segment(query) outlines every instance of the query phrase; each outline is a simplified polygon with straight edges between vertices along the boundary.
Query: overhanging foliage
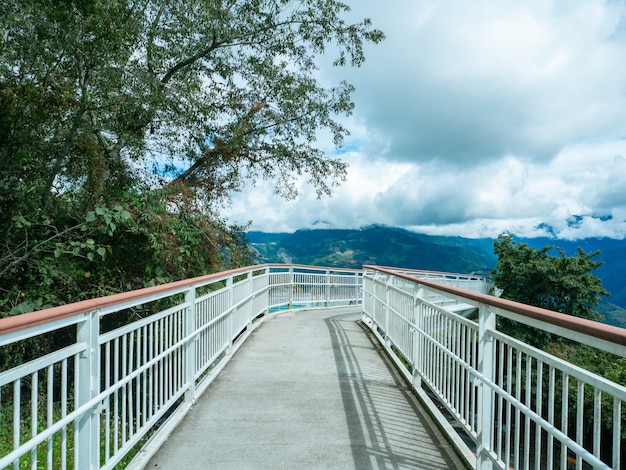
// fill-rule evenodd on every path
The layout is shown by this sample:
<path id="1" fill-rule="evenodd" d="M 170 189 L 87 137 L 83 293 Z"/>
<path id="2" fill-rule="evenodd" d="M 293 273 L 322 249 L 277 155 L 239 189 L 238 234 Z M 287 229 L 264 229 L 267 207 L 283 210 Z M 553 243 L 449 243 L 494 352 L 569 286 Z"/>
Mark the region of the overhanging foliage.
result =
<path id="1" fill-rule="evenodd" d="M 364 43 L 381 41 L 384 35 L 365 20 L 351 25 L 343 18 L 349 7 L 335 0 L 183 0 L 76 0 L 70 1 L 26 0 L 18 2 L 0 1 L 0 232 L 0 310 L 14 313 L 221 269 L 250 261 L 242 227 L 231 226 L 220 217 L 220 209 L 230 193 L 240 188 L 244 178 L 274 178 L 278 192 L 288 197 L 295 196 L 294 177 L 306 173 L 319 194 L 328 193 L 345 175 L 346 163 L 326 155 L 315 141 L 320 130 L 329 131 L 338 146 L 348 132 L 338 119 L 352 110 L 351 85 L 342 82 L 328 87 L 316 79 L 316 59 L 322 54 L 334 54 L 336 65 L 361 65 Z"/>

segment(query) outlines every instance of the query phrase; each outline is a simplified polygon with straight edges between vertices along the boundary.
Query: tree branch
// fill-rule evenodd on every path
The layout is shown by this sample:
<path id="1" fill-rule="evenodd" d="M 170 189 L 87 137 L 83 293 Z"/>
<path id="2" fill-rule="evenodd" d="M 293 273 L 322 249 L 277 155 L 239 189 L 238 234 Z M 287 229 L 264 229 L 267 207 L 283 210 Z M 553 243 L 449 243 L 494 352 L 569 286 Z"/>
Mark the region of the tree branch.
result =
<path id="1" fill-rule="evenodd" d="M 157 26 L 165 10 L 168 0 L 163 0 L 160 7 L 154 20 L 151 24 L 150 29 L 148 35 L 148 43 L 146 52 L 147 56 L 147 67 L 149 72 L 154 75 L 154 70 L 152 64 L 152 49 L 154 38 L 154 33 Z"/>
<path id="2" fill-rule="evenodd" d="M 10 256 L 14 259 L 6 265 L 0 272 L 0 279 L 6 273 L 31 257 L 38 252 L 43 250 L 39 248 L 62 236 L 70 232 L 82 227 L 82 224 L 79 224 L 68 228 L 60 232 L 57 231 L 54 235 L 38 243 L 32 248 L 29 251 L 26 247 L 26 253 L 22 256 L 16 258 L 13 256 Z M 6 259 L 9 257 L 5 257 L 5 261 Z M 53 226 L 52 227 L 56 229 L 57 229 Z"/>
<path id="3" fill-rule="evenodd" d="M 242 41 L 243 38 L 253 37 L 261 33 L 288 25 L 302 24 L 304 21 L 296 20 L 289 20 L 260 28 L 232 38 L 232 42 L 228 43 L 222 42 L 218 42 L 217 36 L 214 32 L 210 46 L 189 57 L 180 61 L 168 70 L 161 80 L 161 84 L 164 85 L 180 70 L 193 64 L 199 60 L 205 57 L 213 51 L 219 48 L 226 47 L 234 47 L 248 45 L 256 45 L 264 43 L 266 41 Z"/>
<path id="4" fill-rule="evenodd" d="M 194 55 L 183 60 L 179 62 L 169 69 L 161 80 L 161 84 L 164 85 L 180 70 L 193 64 L 202 58 L 209 54 L 218 47 L 216 36 L 217 35 L 213 35 L 212 41 L 210 46 Z"/>

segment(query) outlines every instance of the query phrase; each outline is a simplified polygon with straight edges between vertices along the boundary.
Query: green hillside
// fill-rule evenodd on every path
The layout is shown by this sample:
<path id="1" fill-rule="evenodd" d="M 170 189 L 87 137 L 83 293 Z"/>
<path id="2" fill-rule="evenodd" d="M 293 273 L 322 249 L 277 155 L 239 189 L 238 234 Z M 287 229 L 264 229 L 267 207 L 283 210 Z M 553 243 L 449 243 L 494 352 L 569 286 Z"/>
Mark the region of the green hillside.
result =
<path id="1" fill-rule="evenodd" d="M 597 310 L 604 318 L 605 323 L 623 328 L 626 328 L 626 310 L 614 304 L 609 302 L 604 301 L 598 306 Z"/>
<path id="2" fill-rule="evenodd" d="M 457 237 L 429 237 L 400 229 L 378 226 L 372 226 L 358 230 L 299 230 L 292 234 L 277 234 L 273 237 L 257 232 L 250 232 L 248 236 L 250 243 L 259 256 L 259 262 L 282 262 L 340 267 L 359 268 L 366 264 L 391 266 L 453 272 L 487 274 L 495 265 L 496 259 L 492 252 L 485 251 L 478 241 Z"/>

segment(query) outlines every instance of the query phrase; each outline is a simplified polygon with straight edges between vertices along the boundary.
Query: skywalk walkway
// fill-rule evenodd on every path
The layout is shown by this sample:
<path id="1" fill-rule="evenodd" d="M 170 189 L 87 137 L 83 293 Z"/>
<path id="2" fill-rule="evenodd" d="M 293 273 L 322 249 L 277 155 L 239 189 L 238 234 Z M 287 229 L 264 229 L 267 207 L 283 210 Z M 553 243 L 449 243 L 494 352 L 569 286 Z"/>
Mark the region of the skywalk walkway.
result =
<path id="1" fill-rule="evenodd" d="M 366 469 L 370 468 L 457 469 L 466 461 L 474 468 L 565 469 L 575 460 L 577 468 L 626 469 L 626 387 L 516 340 L 496 328 L 502 317 L 626 359 L 626 330 L 490 296 L 489 280 L 477 276 L 366 266 L 362 271 L 294 265 L 257 265 L 0 319 L 0 348 L 4 354 L 30 347 L 32 338 L 43 338 L 48 346 L 26 362 L 0 372 L 0 425 L 6 430 L 0 451 L 0 468 L 155 469 Z M 462 457 L 460 461 L 419 403 L 424 403 Z M 130 321 L 112 329 L 111 322 L 126 318 Z M 412 390 L 399 377 L 415 382 Z M 137 319 L 137 311 L 152 313 Z"/>
<path id="2" fill-rule="evenodd" d="M 185 469 L 370 469 L 378 468 L 435 470 L 465 468 L 454 451 L 397 373 L 368 330 L 360 322 L 360 306 L 336 309 L 292 311 L 276 315 L 261 325 L 243 345 L 145 467 L 156 470 Z"/>

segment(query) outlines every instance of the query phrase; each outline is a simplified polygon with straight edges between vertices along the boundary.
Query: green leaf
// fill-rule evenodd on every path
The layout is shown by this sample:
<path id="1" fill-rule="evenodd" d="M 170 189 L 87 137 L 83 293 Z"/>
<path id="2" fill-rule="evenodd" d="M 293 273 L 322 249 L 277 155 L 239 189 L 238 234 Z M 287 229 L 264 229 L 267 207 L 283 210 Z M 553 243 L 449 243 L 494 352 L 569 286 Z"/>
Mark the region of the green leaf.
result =
<path id="1" fill-rule="evenodd" d="M 32 224 L 21 215 L 12 218 L 13 222 L 14 221 L 17 228 L 27 228 L 31 226 Z"/>
<path id="2" fill-rule="evenodd" d="M 37 302 L 29 299 L 22 302 L 10 310 L 10 315 L 15 315 L 20 314 L 29 313 L 37 309 L 39 306 Z"/>

